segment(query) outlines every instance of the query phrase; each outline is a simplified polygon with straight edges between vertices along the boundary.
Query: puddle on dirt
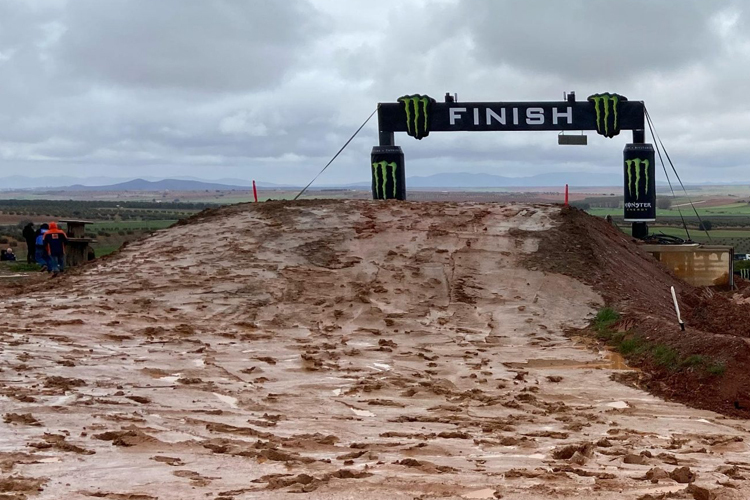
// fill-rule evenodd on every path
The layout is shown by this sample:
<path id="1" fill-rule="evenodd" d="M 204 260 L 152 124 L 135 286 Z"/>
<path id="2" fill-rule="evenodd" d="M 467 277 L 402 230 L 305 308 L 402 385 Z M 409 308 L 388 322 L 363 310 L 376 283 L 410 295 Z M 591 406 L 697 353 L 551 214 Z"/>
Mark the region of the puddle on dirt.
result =
<path id="1" fill-rule="evenodd" d="M 606 355 L 608 362 L 604 368 L 608 369 L 619 370 L 636 370 L 628 366 L 626 361 L 623 356 L 618 353 L 612 351 L 608 351 Z"/>
<path id="2" fill-rule="evenodd" d="M 238 408 L 237 403 L 238 403 L 238 399 L 234 397 L 226 395 L 215 393 L 213 393 L 214 396 L 221 401 L 229 405 L 231 408 L 236 409 Z"/>
<path id="3" fill-rule="evenodd" d="M 163 432 L 159 434 L 159 440 L 168 443 L 172 444 L 179 443 L 188 443 L 194 441 L 201 441 L 202 438 L 183 432 L 175 431 L 169 431 L 167 432 Z"/>
<path id="4" fill-rule="evenodd" d="M 666 486 L 661 486 L 647 489 L 643 490 L 650 495 L 659 495 L 664 494 L 675 493 L 684 490 L 684 485 L 670 485 Z"/>
<path id="5" fill-rule="evenodd" d="M 483 460 L 498 458 L 510 458 L 529 459 L 542 460 L 548 457 L 541 453 L 526 455 L 520 454 L 516 454 L 500 453 L 498 454 L 494 454 L 478 455 L 473 458 L 477 458 Z M 511 450 L 515 450 L 518 448 L 515 446 L 508 446 L 507 448 Z"/>
<path id="6" fill-rule="evenodd" d="M 616 409 L 625 409 L 630 408 L 630 406 L 627 402 L 623 401 L 618 401 L 607 404 L 606 406 Z"/>
<path id="7" fill-rule="evenodd" d="M 77 399 L 77 395 L 64 395 L 51 400 L 47 404 L 50 406 L 64 406 L 68 404 Z"/>
<path id="8" fill-rule="evenodd" d="M 350 409 L 355 415 L 363 417 L 375 417 L 376 415 L 370 411 L 357 409 L 352 407 L 349 407 Z"/>
<path id="9" fill-rule="evenodd" d="M 636 370 L 627 365 L 626 360 L 618 353 L 611 351 L 606 351 L 602 354 L 605 359 L 599 361 L 589 362 L 582 362 L 574 360 L 556 359 L 531 359 L 524 363 L 504 363 L 509 368 L 525 368 L 548 369 L 598 369 L 621 370 Z"/>
<path id="10" fill-rule="evenodd" d="M 467 499 L 490 499 L 495 498 L 495 489 L 491 488 L 485 488 L 487 489 L 478 490 L 467 493 L 462 495 L 461 497 Z"/>

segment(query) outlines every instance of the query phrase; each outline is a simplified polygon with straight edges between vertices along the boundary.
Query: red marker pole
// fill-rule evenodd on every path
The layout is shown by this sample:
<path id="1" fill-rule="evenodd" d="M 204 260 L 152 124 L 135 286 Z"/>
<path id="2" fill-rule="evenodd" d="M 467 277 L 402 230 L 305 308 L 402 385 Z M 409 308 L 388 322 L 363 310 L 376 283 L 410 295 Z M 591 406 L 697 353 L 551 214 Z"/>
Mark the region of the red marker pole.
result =
<path id="1" fill-rule="evenodd" d="M 565 206 L 568 206 L 569 202 L 569 188 L 567 183 L 565 186 L 565 203 L 564 201 Z"/>
<path id="2" fill-rule="evenodd" d="M 253 189 L 254 200 L 257 204 L 258 200 L 257 191 L 255 180 L 252 181 Z"/>

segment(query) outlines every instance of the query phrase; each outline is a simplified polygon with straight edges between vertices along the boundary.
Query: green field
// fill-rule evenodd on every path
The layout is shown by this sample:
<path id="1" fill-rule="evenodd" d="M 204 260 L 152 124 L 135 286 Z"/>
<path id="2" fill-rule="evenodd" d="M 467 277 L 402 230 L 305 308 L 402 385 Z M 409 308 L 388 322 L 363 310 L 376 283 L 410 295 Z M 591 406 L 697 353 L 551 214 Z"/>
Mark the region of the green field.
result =
<path id="1" fill-rule="evenodd" d="M 169 227 L 174 224 L 178 220 L 147 220 L 143 221 L 135 220 L 136 221 L 131 220 L 127 221 L 113 221 L 97 222 L 87 225 L 85 229 L 89 232 L 108 231 L 137 230 L 155 230 Z"/>
<path id="2" fill-rule="evenodd" d="M 320 190 L 312 190 L 304 193 L 299 199 L 346 199 L 351 198 L 352 194 L 349 190 L 338 190 L 334 191 Z M 259 203 L 270 200 L 292 200 L 298 195 L 299 191 L 259 191 L 258 196 Z M 228 204 L 247 203 L 255 201 L 252 194 L 246 196 L 230 195 L 215 198 L 214 202 L 221 205 Z"/>
<path id="3" fill-rule="evenodd" d="M 750 216 L 750 204 L 746 203 L 736 203 L 728 205 L 702 208 L 700 204 L 695 204 L 695 209 L 701 217 L 722 216 Z M 617 216 L 621 216 L 623 212 L 623 208 L 592 208 L 586 211 L 592 215 L 603 217 L 607 215 Z M 676 209 L 665 210 L 657 209 L 657 217 L 679 217 L 681 212 Z M 680 208 L 683 216 L 691 216 L 695 217 L 695 213 L 690 205 L 681 207 Z"/>
<path id="4" fill-rule="evenodd" d="M 151 232 L 169 227 L 174 224 L 177 220 L 158 220 L 136 221 L 131 220 L 127 221 L 117 221 L 97 222 L 86 226 L 86 232 L 96 240 L 92 245 L 97 257 L 107 255 L 119 249 L 124 242 L 131 241 Z"/>
<path id="5" fill-rule="evenodd" d="M 122 245 L 100 245 L 95 242 L 92 246 L 95 252 L 96 257 L 102 257 L 110 254 L 118 250 Z"/>
<path id="6" fill-rule="evenodd" d="M 690 239 L 695 242 L 699 243 L 726 246 L 730 246 L 734 248 L 736 253 L 750 253 L 750 229 L 718 229 L 708 231 L 708 236 L 705 231 L 700 230 L 695 227 L 688 227 Z M 682 227 L 670 226 L 656 226 L 649 226 L 649 234 L 663 234 L 674 236 L 687 240 L 688 238 L 685 231 Z M 630 234 L 631 229 L 629 224 L 622 224 L 618 227 L 626 234 Z"/>
<path id="7" fill-rule="evenodd" d="M 708 232 L 712 239 L 723 238 L 750 238 L 750 229 L 740 229 L 736 230 L 728 229 L 716 229 Z M 684 228 L 669 226 L 649 226 L 649 232 L 655 234 L 663 233 L 684 238 L 686 234 Z M 701 238 L 708 240 L 708 238 L 705 232 L 696 228 L 692 228 L 688 227 L 692 239 L 696 241 L 702 241 L 698 239 Z"/>

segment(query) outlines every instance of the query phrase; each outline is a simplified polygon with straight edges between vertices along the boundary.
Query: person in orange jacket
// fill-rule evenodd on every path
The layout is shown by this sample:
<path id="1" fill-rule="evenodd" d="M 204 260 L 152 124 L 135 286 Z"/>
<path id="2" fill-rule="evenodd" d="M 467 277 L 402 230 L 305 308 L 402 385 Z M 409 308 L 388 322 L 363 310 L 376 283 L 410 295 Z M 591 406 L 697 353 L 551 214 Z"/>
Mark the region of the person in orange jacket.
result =
<path id="1" fill-rule="evenodd" d="M 49 269 L 53 274 L 53 276 L 57 276 L 59 272 L 63 272 L 65 265 L 65 248 L 67 241 L 67 236 L 65 232 L 59 229 L 56 223 L 52 222 L 49 226 L 49 230 L 44 235 L 44 245 L 47 251 L 49 258 Z"/>

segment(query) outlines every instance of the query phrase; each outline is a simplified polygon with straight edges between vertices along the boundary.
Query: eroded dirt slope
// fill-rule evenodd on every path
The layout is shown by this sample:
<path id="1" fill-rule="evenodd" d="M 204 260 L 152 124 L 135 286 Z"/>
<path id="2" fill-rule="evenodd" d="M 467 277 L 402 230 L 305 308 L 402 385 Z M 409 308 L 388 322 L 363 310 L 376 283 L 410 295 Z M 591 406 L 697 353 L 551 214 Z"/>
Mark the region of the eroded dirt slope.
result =
<path id="1" fill-rule="evenodd" d="M 80 273 L 6 300 L 0 305 L 2 442 L 0 493 L 12 498 L 206 499 L 299 498 L 294 492 L 309 492 L 313 498 L 385 498 L 446 497 L 527 499 L 550 498 L 657 498 L 674 491 L 678 498 L 698 498 L 709 490 L 727 499 L 748 497 L 748 423 L 662 400 L 609 379 L 624 367 L 605 352 L 595 353 L 563 336 L 564 329 L 583 326 L 603 300 L 588 286 L 572 278 L 525 267 L 520 261 L 537 249 L 537 237 L 557 224 L 558 207 L 486 204 L 315 202 L 239 206 L 203 214 L 192 222 L 159 233 Z"/>
<path id="2" fill-rule="evenodd" d="M 679 360 L 660 365 L 647 355 L 632 355 L 629 360 L 645 370 L 638 378 L 640 385 L 657 394 L 697 407 L 744 418 L 750 417 L 750 314 L 744 301 L 747 290 L 733 291 L 693 287 L 679 280 L 649 254 L 641 250 L 636 241 L 605 221 L 573 208 L 565 208 L 555 216 L 556 226 L 539 234 L 538 251 L 527 255 L 524 260 L 527 266 L 555 273 L 563 273 L 591 286 L 604 297 L 608 305 L 623 313 L 623 319 L 616 327 L 621 331 L 629 331 L 655 345 L 673 350 Z M 701 368 L 687 367 L 680 363 L 690 359 L 705 359 L 722 367 L 722 375 L 712 375 Z M 678 325 L 670 290 L 673 285 L 676 289 L 687 330 L 681 331 Z"/>

